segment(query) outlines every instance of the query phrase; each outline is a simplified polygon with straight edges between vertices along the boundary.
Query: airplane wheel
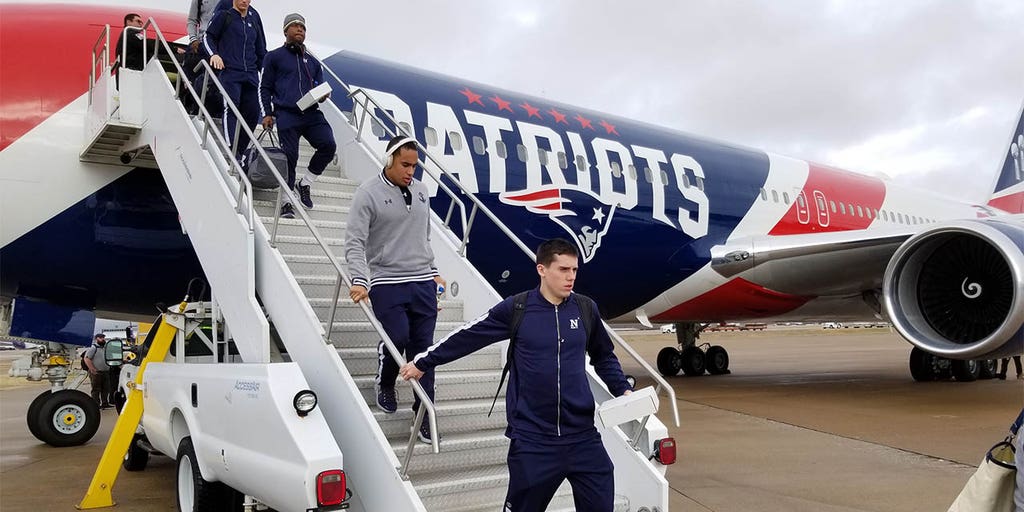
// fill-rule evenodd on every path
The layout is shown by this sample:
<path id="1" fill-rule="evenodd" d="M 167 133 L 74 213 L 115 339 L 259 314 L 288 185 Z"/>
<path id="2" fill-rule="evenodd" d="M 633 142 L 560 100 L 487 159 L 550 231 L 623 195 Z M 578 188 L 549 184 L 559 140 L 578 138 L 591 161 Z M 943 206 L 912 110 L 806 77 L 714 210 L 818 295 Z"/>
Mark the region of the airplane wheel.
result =
<path id="1" fill-rule="evenodd" d="M 914 346 L 910 354 L 909 365 L 911 374 L 914 380 L 920 382 L 927 382 L 936 380 L 936 376 L 934 370 L 934 360 L 935 356 L 924 351 Z"/>
<path id="2" fill-rule="evenodd" d="M 673 347 L 666 347 L 659 351 L 656 362 L 659 372 L 664 376 L 669 377 L 678 375 L 681 368 L 680 353 L 678 350 Z"/>
<path id="3" fill-rule="evenodd" d="M 954 378 L 960 382 L 972 382 L 978 379 L 981 365 L 977 360 L 954 360 L 952 363 L 952 370 Z"/>
<path id="4" fill-rule="evenodd" d="M 706 353 L 707 372 L 713 375 L 718 375 L 731 373 L 728 368 L 729 366 L 729 358 L 727 350 L 723 347 L 718 345 L 709 347 Z"/>
<path id="5" fill-rule="evenodd" d="M 993 359 L 979 360 L 979 370 L 978 379 L 983 380 L 993 379 L 998 373 L 998 360 Z"/>
<path id="6" fill-rule="evenodd" d="M 192 442 L 190 437 L 184 437 L 179 444 L 177 455 L 177 502 L 179 512 L 216 512 L 227 511 L 232 512 L 241 511 L 243 507 L 244 497 L 241 493 L 220 482 L 213 482 L 207 481 L 202 477 Z"/>
<path id="7" fill-rule="evenodd" d="M 682 370 L 688 376 L 701 376 L 705 372 L 706 366 L 706 357 L 704 352 L 695 346 L 689 346 L 683 349 L 680 357 Z"/>
<path id="8" fill-rule="evenodd" d="M 135 434 L 128 449 L 123 462 L 123 468 L 127 471 L 143 471 L 149 462 L 150 453 L 139 445 L 138 442 L 143 436 L 139 434 Z"/>
<path id="9" fill-rule="evenodd" d="M 31 403 L 27 410 L 26 417 L 27 426 L 34 437 L 42 441 L 43 441 L 42 435 L 38 425 L 38 419 L 40 410 L 43 404 L 51 394 L 51 390 L 46 390 L 36 397 Z"/>
<path id="10" fill-rule="evenodd" d="M 49 445 L 57 447 L 76 446 L 86 443 L 91 439 L 98 429 L 100 421 L 100 410 L 98 404 L 88 395 L 80 391 L 67 389 L 52 393 L 41 405 L 36 419 L 39 432 L 38 438 Z"/>

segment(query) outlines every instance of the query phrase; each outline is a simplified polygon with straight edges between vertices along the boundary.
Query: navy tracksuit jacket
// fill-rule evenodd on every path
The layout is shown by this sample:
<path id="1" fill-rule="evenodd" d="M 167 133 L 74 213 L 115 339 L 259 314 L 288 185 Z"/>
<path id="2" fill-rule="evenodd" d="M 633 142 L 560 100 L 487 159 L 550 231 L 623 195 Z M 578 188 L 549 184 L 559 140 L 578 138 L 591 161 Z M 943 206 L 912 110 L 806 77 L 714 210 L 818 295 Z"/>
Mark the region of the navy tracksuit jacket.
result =
<path id="1" fill-rule="evenodd" d="M 296 105 L 297 101 L 313 88 L 323 83 L 323 71 L 320 62 L 306 52 L 300 44 L 291 48 L 283 46 L 269 52 L 264 59 L 263 72 L 260 79 L 260 108 L 264 115 L 275 116 L 281 148 L 288 160 L 288 174 L 286 178 L 290 189 L 295 187 L 295 169 L 298 157 L 298 141 L 300 136 L 304 136 L 316 150 L 309 163 L 308 168 L 311 174 L 320 175 L 333 158 L 336 150 L 336 144 L 333 133 L 323 114 L 315 104 L 302 112 Z"/>
<path id="2" fill-rule="evenodd" d="M 219 73 L 218 77 L 230 100 L 236 105 L 246 124 L 251 128 L 256 128 L 264 114 L 259 109 L 259 75 L 266 53 L 266 42 L 261 18 L 256 10 L 250 7 L 245 18 L 234 7 L 217 11 L 211 19 L 203 39 L 203 43 L 208 56 L 219 55 L 224 63 L 224 69 Z M 233 142 L 236 117 L 225 102 L 223 117 L 225 137 L 229 143 Z M 240 156 L 242 152 L 249 144 L 248 137 L 240 136 L 238 145 L 235 149 L 236 156 Z"/>
<path id="3" fill-rule="evenodd" d="M 509 452 L 510 481 L 507 507 L 513 510 L 543 510 L 564 478 L 568 478 L 573 485 L 577 510 L 599 511 L 611 509 L 614 492 L 611 463 L 602 445 L 593 420 L 595 404 L 585 369 L 585 353 L 589 353 L 592 365 L 614 396 L 618 396 L 631 389 L 614 354 L 612 343 L 601 323 L 596 306 L 592 308 L 594 332 L 589 346 L 577 302 L 578 296 L 572 293 L 561 305 L 550 304 L 536 288 L 528 294 L 523 317 L 517 332 L 506 397 L 507 435 L 512 441 Z M 415 358 L 414 363 L 419 370 L 425 371 L 454 360 L 508 337 L 513 310 L 513 298 L 509 297 L 495 306 L 486 314 L 459 328 Z"/>

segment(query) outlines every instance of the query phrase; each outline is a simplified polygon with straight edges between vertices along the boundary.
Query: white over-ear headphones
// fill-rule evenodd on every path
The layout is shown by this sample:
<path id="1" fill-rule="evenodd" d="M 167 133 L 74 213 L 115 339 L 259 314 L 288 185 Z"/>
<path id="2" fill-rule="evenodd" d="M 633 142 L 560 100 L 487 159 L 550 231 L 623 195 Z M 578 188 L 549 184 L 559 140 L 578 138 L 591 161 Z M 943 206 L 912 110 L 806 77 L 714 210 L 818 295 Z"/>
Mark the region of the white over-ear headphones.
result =
<path id="1" fill-rule="evenodd" d="M 390 168 L 393 164 L 394 158 L 394 154 L 403 146 L 411 142 L 416 142 L 416 140 L 410 137 L 404 137 L 399 140 L 388 148 L 385 154 L 385 169 Z"/>

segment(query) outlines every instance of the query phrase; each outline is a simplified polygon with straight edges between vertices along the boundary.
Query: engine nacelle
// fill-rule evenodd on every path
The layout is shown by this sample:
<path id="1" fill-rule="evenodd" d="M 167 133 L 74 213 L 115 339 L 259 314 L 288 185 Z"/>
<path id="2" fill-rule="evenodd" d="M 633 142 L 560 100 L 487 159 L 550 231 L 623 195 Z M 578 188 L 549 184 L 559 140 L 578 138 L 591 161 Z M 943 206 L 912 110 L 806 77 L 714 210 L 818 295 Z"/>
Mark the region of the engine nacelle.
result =
<path id="1" fill-rule="evenodd" d="M 936 226 L 916 234 L 903 243 L 890 260 L 883 279 L 883 303 L 890 320 L 903 337 L 916 346 L 930 353 L 953 359 L 991 359 L 1024 353 L 1024 220 L 1016 217 L 1004 220 L 955 221 Z"/>

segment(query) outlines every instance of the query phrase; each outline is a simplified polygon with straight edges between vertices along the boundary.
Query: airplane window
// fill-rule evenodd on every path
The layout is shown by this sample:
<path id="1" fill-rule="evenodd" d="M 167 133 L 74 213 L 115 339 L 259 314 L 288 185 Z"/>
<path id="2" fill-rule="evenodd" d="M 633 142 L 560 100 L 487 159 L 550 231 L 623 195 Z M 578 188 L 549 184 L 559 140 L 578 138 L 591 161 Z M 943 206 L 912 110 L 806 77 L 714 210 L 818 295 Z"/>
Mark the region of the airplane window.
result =
<path id="1" fill-rule="evenodd" d="M 568 168 L 568 161 L 567 156 L 565 152 L 559 151 L 557 154 L 558 164 L 560 169 L 564 170 Z"/>
<path id="2" fill-rule="evenodd" d="M 760 188 L 760 195 L 762 200 L 767 201 L 767 194 L 765 189 L 764 188 Z M 684 178 L 685 180 L 685 175 Z"/>
<path id="3" fill-rule="evenodd" d="M 891 220 L 889 212 L 885 211 L 886 210 L 881 210 L 882 215 L 883 219 L 884 220 L 888 222 L 896 220 L 893 217 Z"/>
<path id="4" fill-rule="evenodd" d="M 462 140 L 461 135 L 456 132 L 452 131 L 453 132 L 449 132 L 449 140 L 453 151 L 460 151 L 462 148 Z"/>
<path id="5" fill-rule="evenodd" d="M 644 167 L 644 173 L 645 181 L 648 183 L 653 183 L 653 174 L 652 170 L 648 167 Z"/>
<path id="6" fill-rule="evenodd" d="M 897 219 L 900 224 L 904 224 L 904 220 L 903 215 L 902 213 L 897 213 Z"/>
<path id="7" fill-rule="evenodd" d="M 616 178 L 621 178 L 622 176 L 622 172 L 620 164 L 617 162 L 611 162 L 612 175 Z"/>
<path id="8" fill-rule="evenodd" d="M 408 123 L 404 122 L 399 122 L 399 125 L 402 131 L 403 129 L 405 134 L 412 134 L 413 132 L 411 127 Z"/>
<path id="9" fill-rule="evenodd" d="M 783 200 L 786 205 L 790 204 L 790 199 L 788 193 L 789 192 L 783 192 L 782 197 L 783 195 Z"/>
<path id="10" fill-rule="evenodd" d="M 839 203 L 840 213 L 842 214 L 846 214 L 846 211 L 844 203 L 840 202 Z"/>
<path id="11" fill-rule="evenodd" d="M 528 155 L 526 147 L 522 144 L 517 144 L 517 154 L 520 161 L 524 163 L 528 161 Z"/>
<path id="12" fill-rule="evenodd" d="M 772 193 L 772 197 L 774 202 L 777 203 L 779 202 L 779 196 L 777 191 L 773 189 L 771 193 Z"/>
<path id="13" fill-rule="evenodd" d="M 806 203 L 803 195 L 797 195 L 796 198 L 798 205 L 802 208 L 806 208 Z"/>
<path id="14" fill-rule="evenodd" d="M 837 213 L 837 209 L 836 202 L 834 201 L 830 201 L 830 205 L 832 213 Z"/>
<path id="15" fill-rule="evenodd" d="M 627 176 L 630 180 L 635 181 L 637 180 L 637 172 L 635 167 L 631 164 L 630 164 L 627 170 Z"/>
<path id="16" fill-rule="evenodd" d="M 473 136 L 473 143 L 474 151 L 479 155 L 485 154 L 486 149 L 484 139 L 478 136 Z"/>
<path id="17" fill-rule="evenodd" d="M 371 118 L 371 132 L 376 136 L 380 138 L 386 137 L 385 131 L 383 127 L 380 123 L 376 118 Z"/>
<path id="18" fill-rule="evenodd" d="M 825 211 L 826 207 L 823 199 L 819 197 L 817 200 L 818 210 L 821 211 Z"/>
<path id="19" fill-rule="evenodd" d="M 668 174 L 665 170 L 661 169 L 660 172 L 661 183 L 663 186 L 667 186 L 669 179 Z"/>
<path id="20" fill-rule="evenodd" d="M 862 218 L 864 217 L 864 213 L 862 208 L 859 204 L 855 207 L 857 208 L 858 216 Z"/>
<path id="21" fill-rule="evenodd" d="M 690 188 L 691 184 L 689 178 L 686 174 L 682 174 L 681 179 L 682 177 L 682 181 L 684 188 Z"/>
<path id="22" fill-rule="evenodd" d="M 426 142 L 428 146 L 434 146 L 438 145 L 438 136 L 437 131 L 433 128 L 428 126 L 424 130 L 424 134 Z"/>
<path id="23" fill-rule="evenodd" d="M 577 155 L 576 160 L 576 165 L 578 172 L 585 172 L 588 170 L 587 159 L 582 155 Z"/>
<path id="24" fill-rule="evenodd" d="M 704 191 L 704 179 L 700 177 L 695 177 L 695 182 L 699 191 Z"/>
<path id="25" fill-rule="evenodd" d="M 496 153 L 499 158 L 505 159 L 508 157 L 507 150 L 506 146 L 504 142 L 499 140 L 495 142 L 495 147 Z"/>
<path id="26" fill-rule="evenodd" d="M 874 213 L 874 217 L 877 219 L 879 216 L 879 211 L 878 209 L 874 209 L 873 211 Z M 869 216 L 870 218 L 870 214 L 869 212 Z"/>
<path id="27" fill-rule="evenodd" d="M 539 161 L 542 166 L 547 166 L 549 161 L 548 156 L 548 152 L 542 148 L 538 150 L 538 155 Z"/>

